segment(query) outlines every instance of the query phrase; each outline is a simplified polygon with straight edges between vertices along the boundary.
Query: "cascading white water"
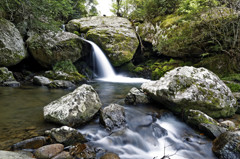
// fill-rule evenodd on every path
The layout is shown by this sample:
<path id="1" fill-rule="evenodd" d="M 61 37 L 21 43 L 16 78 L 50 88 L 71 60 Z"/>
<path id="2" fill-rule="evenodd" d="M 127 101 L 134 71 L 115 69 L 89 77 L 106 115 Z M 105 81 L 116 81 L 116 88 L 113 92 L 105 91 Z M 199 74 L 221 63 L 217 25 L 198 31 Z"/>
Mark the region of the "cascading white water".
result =
<path id="1" fill-rule="evenodd" d="M 84 40 L 91 44 L 93 52 L 93 56 L 96 56 L 94 57 L 96 60 L 96 64 L 99 72 L 98 72 L 100 77 L 102 77 L 107 78 L 116 76 L 115 72 L 114 72 L 113 68 L 106 57 L 102 51 L 96 44 L 91 41 L 87 40 Z"/>
<path id="2" fill-rule="evenodd" d="M 90 44 L 91 44 L 92 48 L 92 52 L 94 57 L 95 57 L 95 60 L 98 72 L 99 78 L 97 78 L 97 80 L 109 82 L 130 83 L 142 83 L 148 81 L 147 79 L 139 78 L 134 78 L 126 77 L 121 75 L 117 75 L 114 70 L 112 66 L 103 52 L 94 42 L 88 40 L 82 39 L 84 40 Z"/>

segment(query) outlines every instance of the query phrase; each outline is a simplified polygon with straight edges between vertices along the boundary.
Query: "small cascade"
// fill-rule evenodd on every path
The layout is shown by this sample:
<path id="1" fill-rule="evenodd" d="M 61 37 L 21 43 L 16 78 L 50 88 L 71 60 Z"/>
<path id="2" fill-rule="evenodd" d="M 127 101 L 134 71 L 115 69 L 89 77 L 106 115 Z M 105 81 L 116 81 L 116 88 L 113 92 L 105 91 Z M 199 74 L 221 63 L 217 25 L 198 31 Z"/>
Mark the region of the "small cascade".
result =
<path id="1" fill-rule="evenodd" d="M 117 75 L 114 70 L 112 66 L 103 52 L 94 42 L 88 40 L 82 39 L 92 45 L 92 51 L 94 60 L 94 64 L 97 64 L 94 66 L 97 70 L 98 78 L 95 80 L 98 80 L 108 82 L 126 83 L 142 83 L 148 81 L 150 81 L 149 80 L 141 78 L 134 78 L 126 77 L 121 75 Z"/>

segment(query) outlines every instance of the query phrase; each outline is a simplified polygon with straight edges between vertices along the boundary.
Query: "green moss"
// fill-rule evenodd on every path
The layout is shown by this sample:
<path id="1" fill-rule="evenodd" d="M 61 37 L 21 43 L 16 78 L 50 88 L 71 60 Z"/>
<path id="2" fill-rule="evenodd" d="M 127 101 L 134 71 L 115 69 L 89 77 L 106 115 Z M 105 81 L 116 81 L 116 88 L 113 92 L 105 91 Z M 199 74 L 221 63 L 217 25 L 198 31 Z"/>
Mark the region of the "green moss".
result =
<path id="1" fill-rule="evenodd" d="M 8 81 L 14 81 L 15 79 L 11 71 L 7 71 L 9 70 L 5 67 L 0 67 L 0 83 L 2 83 Z"/>
<path id="2" fill-rule="evenodd" d="M 240 84 L 240 74 L 231 74 L 226 76 L 220 79 L 230 81 L 239 82 Z"/>
<path id="3" fill-rule="evenodd" d="M 135 68 L 134 71 L 135 72 L 140 72 L 144 70 L 144 68 L 139 66 Z"/>
<path id="4" fill-rule="evenodd" d="M 188 111 L 187 111 L 185 115 L 187 122 L 188 123 L 194 126 L 199 127 L 197 126 L 204 123 L 205 124 L 210 124 L 217 125 L 217 122 L 212 119 L 213 118 L 207 117 L 207 115 L 200 111 L 194 110 L 190 110 Z"/>
<path id="5" fill-rule="evenodd" d="M 230 88 L 232 92 L 240 92 L 240 84 L 236 83 L 227 83 L 226 85 Z"/>
<path id="6" fill-rule="evenodd" d="M 61 71 L 67 73 L 72 73 L 77 72 L 77 69 L 76 68 L 71 61 L 72 60 L 67 60 L 65 61 L 61 61 L 56 63 L 53 67 L 53 71 Z"/>

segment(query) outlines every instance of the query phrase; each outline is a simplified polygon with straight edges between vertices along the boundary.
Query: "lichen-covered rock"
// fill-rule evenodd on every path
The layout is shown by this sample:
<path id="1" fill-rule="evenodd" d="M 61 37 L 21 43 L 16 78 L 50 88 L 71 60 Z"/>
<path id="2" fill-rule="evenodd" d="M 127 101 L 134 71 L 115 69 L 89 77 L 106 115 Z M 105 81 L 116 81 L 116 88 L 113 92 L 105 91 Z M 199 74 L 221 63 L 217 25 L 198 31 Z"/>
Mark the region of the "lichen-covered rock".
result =
<path id="1" fill-rule="evenodd" d="M 47 67 L 47 68 L 51 67 L 56 63 L 60 61 L 69 60 L 73 62 L 77 61 L 78 59 L 82 57 L 81 50 L 82 52 L 82 39 L 76 35 L 72 33 L 66 32 L 59 32 L 55 33 L 53 32 L 49 32 L 40 35 L 36 34 L 30 37 L 27 41 L 28 46 L 30 51 L 33 56 L 43 67 Z"/>
<path id="2" fill-rule="evenodd" d="M 49 159 L 55 156 L 63 151 L 64 147 L 62 144 L 50 144 L 52 145 L 48 145 L 38 148 L 34 153 L 37 158 L 44 159 Z"/>
<path id="3" fill-rule="evenodd" d="M 76 143 L 83 143 L 87 141 L 81 133 L 77 130 L 67 126 L 63 126 L 59 128 L 54 128 L 50 130 L 45 132 L 47 134 L 52 138 L 55 142 L 63 144 L 66 146 L 72 145 Z"/>
<path id="4" fill-rule="evenodd" d="M 42 86 L 46 86 L 50 84 L 52 81 L 49 79 L 43 76 L 34 76 L 33 81 L 34 84 Z"/>
<path id="5" fill-rule="evenodd" d="M 52 122 L 63 124 L 63 125 L 74 126 L 81 124 L 82 124 L 88 121 L 98 112 L 102 105 L 98 95 L 92 86 L 84 84 L 83 85 L 74 90 L 73 92 L 66 95 L 57 100 L 54 101 L 44 107 L 44 116 L 45 120 Z"/>
<path id="6" fill-rule="evenodd" d="M 25 49 L 23 40 L 19 32 L 14 25 L 14 24 L 4 19 L 0 18 L 0 66 L 12 66 L 17 64 L 25 58 L 27 57 L 27 53 Z"/>
<path id="7" fill-rule="evenodd" d="M 128 104 L 134 104 L 132 105 L 141 104 L 145 104 L 150 103 L 149 99 L 146 94 L 143 94 L 145 93 L 141 90 L 140 90 L 135 87 L 133 87 L 127 95 L 125 99 L 125 103 Z"/>
<path id="8" fill-rule="evenodd" d="M 124 126 L 126 121 L 125 118 L 125 111 L 123 107 L 117 104 L 112 104 L 106 107 L 102 110 L 101 109 L 100 116 L 100 122 L 109 130 L 113 130 L 115 128 L 119 128 Z"/>
<path id="9" fill-rule="evenodd" d="M 240 131 L 233 132 L 229 132 L 229 131 L 222 134 L 217 138 L 213 141 L 213 145 L 212 149 L 215 154 L 221 159 L 239 159 L 240 157 Z"/>
<path id="10" fill-rule="evenodd" d="M 186 67 L 179 67 L 166 73 L 160 80 L 147 82 L 142 84 L 141 88 L 151 96 L 155 100 L 163 104 L 172 111 L 176 113 L 180 113 L 185 111 L 191 109 L 199 110 L 214 118 L 227 117 L 235 114 L 237 106 L 236 105 L 236 100 L 232 94 L 231 90 L 212 72 L 204 68 L 197 68 L 185 66 Z"/>
<path id="11" fill-rule="evenodd" d="M 135 33 L 135 32 L 132 27 L 130 21 L 124 18 L 118 17 L 88 17 L 86 18 L 76 19 L 69 22 L 70 23 L 66 26 L 68 27 L 70 31 L 79 31 L 79 29 L 81 33 L 86 33 L 87 39 L 88 39 L 96 43 L 106 54 L 114 66 L 119 66 L 125 63 L 130 61 L 133 57 L 133 56 L 136 51 L 139 44 L 139 42 Z"/>
<path id="12" fill-rule="evenodd" d="M 10 71 L 5 67 L 0 67 L 0 84 L 6 82 L 11 81 L 15 81 L 15 79 L 12 72 Z"/>

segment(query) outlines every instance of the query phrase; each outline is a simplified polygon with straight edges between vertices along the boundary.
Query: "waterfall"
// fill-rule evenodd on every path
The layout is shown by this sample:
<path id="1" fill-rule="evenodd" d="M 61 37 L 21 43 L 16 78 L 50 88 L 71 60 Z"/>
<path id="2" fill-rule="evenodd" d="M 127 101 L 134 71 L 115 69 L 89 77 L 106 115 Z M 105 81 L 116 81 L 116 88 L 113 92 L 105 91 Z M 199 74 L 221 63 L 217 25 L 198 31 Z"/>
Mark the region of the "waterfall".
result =
<path id="1" fill-rule="evenodd" d="M 93 55 L 94 61 L 95 63 L 96 61 L 96 66 L 94 67 L 97 67 L 98 71 L 98 73 L 99 77 L 108 78 L 110 78 L 116 76 L 115 72 L 113 68 L 105 55 L 99 47 L 94 43 L 92 41 L 86 40 L 87 42 L 91 44 L 92 48 Z"/>
<path id="2" fill-rule="evenodd" d="M 149 80 L 141 78 L 134 78 L 126 77 L 121 75 L 117 75 L 114 70 L 111 64 L 108 60 L 104 53 L 94 42 L 88 40 L 82 39 L 85 41 L 89 43 L 92 47 L 92 52 L 94 60 L 95 65 L 96 64 L 95 68 L 96 68 L 98 73 L 98 77 L 96 80 L 104 81 L 109 82 L 127 83 L 142 83 L 148 81 L 150 81 Z"/>

